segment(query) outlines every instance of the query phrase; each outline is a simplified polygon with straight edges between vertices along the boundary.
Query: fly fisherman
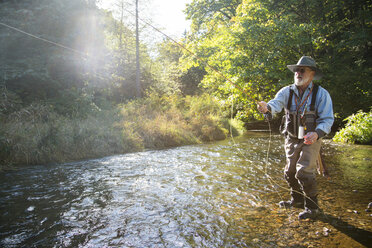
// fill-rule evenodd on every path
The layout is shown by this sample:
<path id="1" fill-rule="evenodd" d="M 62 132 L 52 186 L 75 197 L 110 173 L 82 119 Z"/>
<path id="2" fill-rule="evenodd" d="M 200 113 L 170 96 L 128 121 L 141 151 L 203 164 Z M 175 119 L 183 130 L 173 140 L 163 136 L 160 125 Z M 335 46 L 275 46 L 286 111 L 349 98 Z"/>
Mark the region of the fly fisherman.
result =
<path id="1" fill-rule="evenodd" d="M 286 66 L 294 73 L 294 84 L 284 87 L 276 94 L 275 98 L 271 100 L 267 103 L 263 101 L 258 103 L 258 110 L 265 114 L 266 118 L 271 119 L 274 114 L 281 112 L 285 107 L 285 115 L 282 131 L 285 137 L 285 142 L 286 164 L 284 172 L 285 177 L 291 190 L 291 200 L 287 201 L 282 201 L 278 204 L 282 207 L 292 207 L 305 208 L 305 210 L 299 214 L 299 219 L 315 218 L 320 212 L 317 199 L 318 194 L 315 179 L 316 163 L 321 146 L 322 138 L 331 131 L 331 127 L 334 121 L 332 103 L 329 93 L 323 88 L 314 84 L 313 81 L 322 78 L 322 71 L 316 66 L 315 60 L 308 56 L 302 56 L 296 65 L 290 65 Z"/>

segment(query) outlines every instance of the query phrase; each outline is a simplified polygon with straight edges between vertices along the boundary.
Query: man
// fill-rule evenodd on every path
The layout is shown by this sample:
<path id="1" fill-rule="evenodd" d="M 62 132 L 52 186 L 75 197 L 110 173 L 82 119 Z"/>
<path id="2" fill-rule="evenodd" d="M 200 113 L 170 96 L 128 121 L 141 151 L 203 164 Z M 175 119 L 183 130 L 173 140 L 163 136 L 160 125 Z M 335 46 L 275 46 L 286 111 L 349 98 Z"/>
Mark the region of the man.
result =
<path id="1" fill-rule="evenodd" d="M 315 60 L 308 56 L 302 56 L 296 65 L 290 65 L 286 66 L 294 73 L 294 84 L 284 87 L 276 94 L 275 98 L 267 103 L 263 101 L 258 103 L 258 110 L 268 118 L 280 112 L 285 108 L 284 126 L 286 162 L 286 166 L 284 171 L 285 177 L 291 190 L 291 200 L 287 201 L 282 201 L 278 204 L 282 207 L 305 207 L 305 210 L 299 214 L 299 219 L 315 218 L 320 212 L 317 199 L 317 190 L 315 178 L 316 164 L 321 145 L 322 138 L 331 131 L 331 127 L 334 121 L 332 103 L 329 93 L 323 88 L 314 84 L 313 81 L 321 78 L 322 74 L 321 70 L 316 66 Z"/>

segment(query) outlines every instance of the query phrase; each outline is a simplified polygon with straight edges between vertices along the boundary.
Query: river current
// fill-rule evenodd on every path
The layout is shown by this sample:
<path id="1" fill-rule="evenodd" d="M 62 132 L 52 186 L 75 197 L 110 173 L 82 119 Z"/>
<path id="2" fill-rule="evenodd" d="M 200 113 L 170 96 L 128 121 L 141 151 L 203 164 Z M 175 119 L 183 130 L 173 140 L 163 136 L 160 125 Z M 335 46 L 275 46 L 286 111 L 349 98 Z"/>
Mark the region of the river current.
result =
<path id="1" fill-rule="evenodd" d="M 298 210 L 278 209 L 277 202 L 288 197 L 287 186 L 282 175 L 285 160 L 281 136 L 277 135 L 270 136 L 264 132 L 250 132 L 246 136 L 209 144 L 185 146 L 176 148 L 112 156 L 99 159 L 56 165 L 27 166 L 15 171 L 0 172 L 0 247 L 290 247 L 307 247 L 312 244 L 324 246 L 328 239 L 331 248 L 335 238 L 343 236 L 346 242 L 363 246 L 365 241 L 359 236 L 353 237 L 335 226 L 348 225 L 350 230 L 361 235 L 370 235 L 372 219 L 363 213 L 363 225 L 353 218 L 333 226 L 331 221 L 315 221 L 303 224 L 297 220 Z M 367 177 L 357 187 L 357 193 L 350 188 L 350 197 L 356 196 L 362 199 L 365 194 L 369 196 L 360 201 L 360 210 L 369 203 L 371 179 Z M 345 185 L 327 183 L 320 177 L 320 185 L 327 184 L 322 193 L 324 198 L 337 199 L 330 191 L 339 192 L 341 196 Z M 341 217 L 347 218 L 336 210 L 328 212 L 335 221 Z M 354 211 L 350 203 L 350 211 Z M 330 231 L 325 236 L 325 230 Z"/>

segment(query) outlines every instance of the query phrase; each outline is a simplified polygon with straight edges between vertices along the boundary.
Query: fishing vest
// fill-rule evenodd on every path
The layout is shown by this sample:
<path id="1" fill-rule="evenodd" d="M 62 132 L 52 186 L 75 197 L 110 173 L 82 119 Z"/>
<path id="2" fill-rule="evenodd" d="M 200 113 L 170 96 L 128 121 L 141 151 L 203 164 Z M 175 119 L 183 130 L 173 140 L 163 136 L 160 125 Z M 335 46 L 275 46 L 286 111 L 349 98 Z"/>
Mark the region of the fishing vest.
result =
<path id="1" fill-rule="evenodd" d="M 314 84 L 312 92 L 311 102 L 310 107 L 310 111 L 307 111 L 307 106 L 304 107 L 304 113 L 302 118 L 301 115 L 297 110 L 291 111 L 291 107 L 294 90 L 290 89 L 289 97 L 287 105 L 285 109 L 285 114 L 282 119 L 282 122 L 280 128 L 281 133 L 286 137 L 294 138 L 298 139 L 298 131 L 300 125 L 304 127 L 304 134 L 310 132 L 314 132 L 316 128 L 316 123 L 317 115 L 315 109 L 315 103 L 318 90 L 318 85 Z"/>

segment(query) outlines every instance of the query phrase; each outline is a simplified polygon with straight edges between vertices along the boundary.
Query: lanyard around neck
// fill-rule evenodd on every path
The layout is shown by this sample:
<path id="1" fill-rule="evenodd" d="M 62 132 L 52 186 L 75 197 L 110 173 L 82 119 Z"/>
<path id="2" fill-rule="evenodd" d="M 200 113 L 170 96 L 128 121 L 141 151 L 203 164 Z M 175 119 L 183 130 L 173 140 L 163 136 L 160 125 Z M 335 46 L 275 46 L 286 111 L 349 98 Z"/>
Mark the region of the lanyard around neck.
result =
<path id="1" fill-rule="evenodd" d="M 308 99 L 312 92 L 314 85 L 315 84 L 313 84 L 309 92 L 305 98 L 299 106 L 298 105 L 297 98 L 299 98 L 296 94 L 295 96 L 295 102 L 297 113 L 298 113 L 301 108 Z"/>

